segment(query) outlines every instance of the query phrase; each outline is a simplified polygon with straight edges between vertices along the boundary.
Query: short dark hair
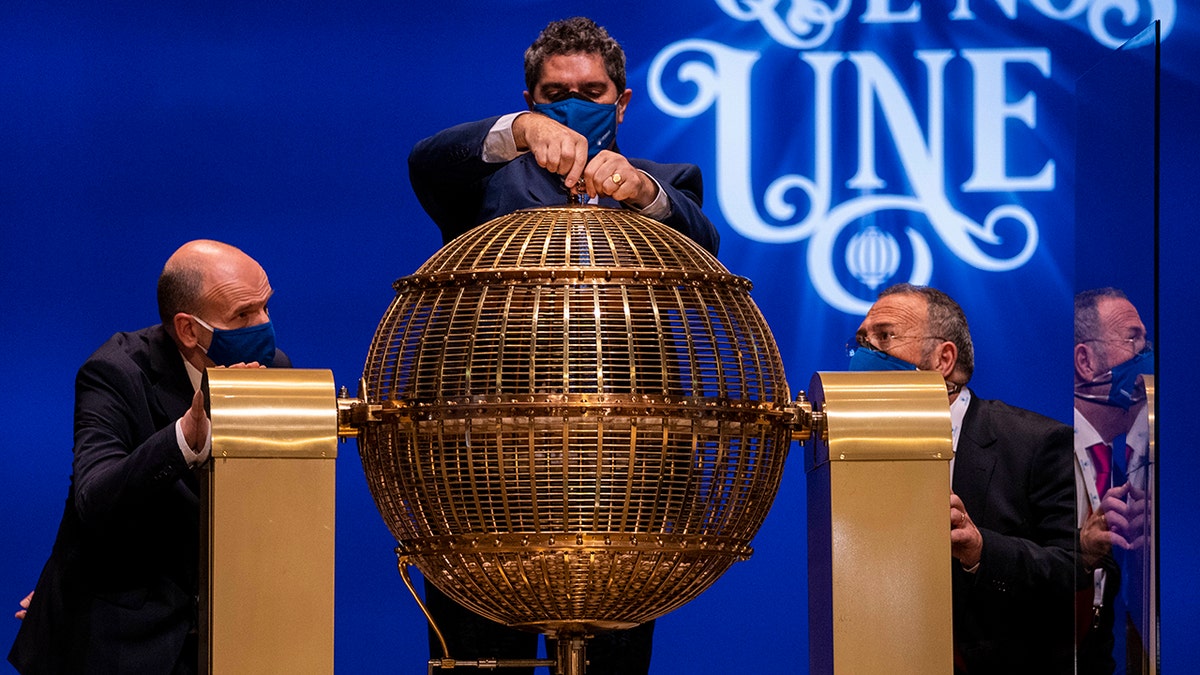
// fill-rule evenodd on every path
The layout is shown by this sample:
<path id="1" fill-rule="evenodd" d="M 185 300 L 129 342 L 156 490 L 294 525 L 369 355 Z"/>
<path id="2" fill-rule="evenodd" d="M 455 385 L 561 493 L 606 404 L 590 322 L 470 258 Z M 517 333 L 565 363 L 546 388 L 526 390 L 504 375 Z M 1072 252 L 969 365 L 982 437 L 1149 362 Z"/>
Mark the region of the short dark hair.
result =
<path id="1" fill-rule="evenodd" d="M 158 280 L 157 289 L 158 310 L 163 326 L 173 335 L 173 317 L 180 312 L 194 314 L 198 312 L 203 288 L 204 277 L 203 270 L 198 267 L 178 264 L 171 264 L 165 267 Z"/>
<path id="2" fill-rule="evenodd" d="M 619 92 L 626 88 L 626 58 L 622 48 L 605 29 L 587 17 L 574 17 L 549 23 L 525 52 L 524 61 L 526 88 L 532 93 L 540 80 L 543 64 L 551 56 L 583 53 L 588 54 L 598 54 L 602 57 L 607 74 L 615 84 Z"/>
<path id="3" fill-rule="evenodd" d="M 1111 287 L 1105 287 L 1082 291 L 1074 297 L 1074 341 L 1077 345 L 1087 341 L 1099 338 L 1102 330 L 1098 307 L 1100 300 L 1106 298 L 1128 300 L 1127 296 L 1122 290 Z"/>
<path id="4" fill-rule="evenodd" d="M 957 349 L 956 369 L 966 377 L 964 384 L 972 377 L 974 369 L 974 359 L 973 344 L 967 320 L 961 306 L 945 293 L 935 288 L 905 283 L 889 286 L 879 294 L 880 298 L 890 295 L 905 294 L 915 294 L 924 297 L 927 302 L 927 318 L 928 328 L 932 335 L 954 343 Z"/>

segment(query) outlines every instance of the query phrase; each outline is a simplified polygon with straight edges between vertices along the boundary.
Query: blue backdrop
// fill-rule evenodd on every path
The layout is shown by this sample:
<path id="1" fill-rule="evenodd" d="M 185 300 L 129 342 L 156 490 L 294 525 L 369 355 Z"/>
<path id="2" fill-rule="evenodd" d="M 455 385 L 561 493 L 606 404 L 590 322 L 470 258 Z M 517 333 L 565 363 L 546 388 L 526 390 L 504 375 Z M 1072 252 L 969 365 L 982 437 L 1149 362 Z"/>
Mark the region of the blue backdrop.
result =
<path id="1" fill-rule="evenodd" d="M 939 286 L 963 303 L 977 340 L 976 392 L 1070 421 L 1075 78 L 1156 17 L 1164 23 L 1163 286 L 1160 307 L 1164 447 L 1162 465 L 1163 667 L 1183 673 L 1200 664 L 1200 648 L 1189 634 L 1198 621 L 1191 497 L 1200 462 L 1182 451 L 1192 375 L 1186 364 L 1196 319 L 1188 307 L 1196 202 L 1195 64 L 1200 62 L 1200 11 L 1181 0 L 961 0 L 950 4 L 904 0 L 700 0 L 656 3 L 445 0 L 439 3 L 103 3 L 4 3 L 0 11 L 0 346 L 8 357 L 0 371 L 1 605 L 28 593 L 50 548 L 70 473 L 73 376 L 78 365 L 111 334 L 155 323 L 154 282 L 164 260 L 181 242 L 202 236 L 235 243 L 263 263 L 277 292 L 271 308 L 282 345 L 299 367 L 329 368 L 353 392 L 376 323 L 392 298 L 391 281 L 412 272 L 441 242 L 410 190 L 405 157 L 416 140 L 450 124 L 522 108 L 522 51 L 548 21 L 583 12 L 605 25 L 626 48 L 634 97 L 618 141 L 628 155 L 698 163 L 706 176 L 706 211 L 722 233 L 721 261 L 755 282 L 754 295 L 780 342 L 794 394 L 815 371 L 845 369 L 844 345 L 878 288 L 903 279 Z M 701 598 L 658 622 L 653 669 L 661 673 L 797 672 L 807 668 L 804 475 L 797 451 L 751 559 L 736 566 Z M 354 443 L 346 443 L 338 459 L 337 669 L 347 673 L 423 671 L 426 654 L 424 621 L 396 575 L 392 541 L 369 498 Z M 18 623 L 0 616 L 0 646 L 7 650 Z"/>

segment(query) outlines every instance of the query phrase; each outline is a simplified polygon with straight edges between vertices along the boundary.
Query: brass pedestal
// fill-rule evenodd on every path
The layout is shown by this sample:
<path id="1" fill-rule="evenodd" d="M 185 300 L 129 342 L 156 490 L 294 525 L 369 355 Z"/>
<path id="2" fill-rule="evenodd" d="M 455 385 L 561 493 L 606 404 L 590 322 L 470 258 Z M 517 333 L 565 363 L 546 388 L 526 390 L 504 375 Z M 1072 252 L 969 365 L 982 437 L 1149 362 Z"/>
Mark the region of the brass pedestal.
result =
<path id="1" fill-rule="evenodd" d="M 328 674 L 333 672 L 334 602 L 335 465 L 338 421 L 332 374 L 328 371 L 288 369 L 208 369 L 207 384 L 213 434 L 212 459 L 202 468 L 201 523 L 200 672 L 225 674 L 298 673 Z"/>
<path id="2" fill-rule="evenodd" d="M 877 673 L 924 675 L 953 672 L 949 505 L 952 446 L 947 390 L 941 376 L 926 372 L 817 373 L 812 379 L 810 393 L 814 410 L 820 410 L 824 420 L 806 456 L 809 536 L 810 671 L 813 675 Z"/>

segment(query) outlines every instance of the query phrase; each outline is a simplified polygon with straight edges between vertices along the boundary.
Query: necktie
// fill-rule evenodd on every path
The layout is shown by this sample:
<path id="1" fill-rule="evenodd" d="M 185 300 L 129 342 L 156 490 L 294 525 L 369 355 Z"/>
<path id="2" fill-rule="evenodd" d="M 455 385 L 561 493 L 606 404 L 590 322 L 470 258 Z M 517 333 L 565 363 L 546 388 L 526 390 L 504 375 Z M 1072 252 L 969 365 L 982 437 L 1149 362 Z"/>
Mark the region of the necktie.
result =
<path id="1" fill-rule="evenodd" d="M 1101 442 L 1088 447 L 1093 459 L 1096 471 L 1096 481 L 1097 493 L 1102 497 L 1109 487 L 1112 467 L 1112 452 L 1110 447 Z"/>

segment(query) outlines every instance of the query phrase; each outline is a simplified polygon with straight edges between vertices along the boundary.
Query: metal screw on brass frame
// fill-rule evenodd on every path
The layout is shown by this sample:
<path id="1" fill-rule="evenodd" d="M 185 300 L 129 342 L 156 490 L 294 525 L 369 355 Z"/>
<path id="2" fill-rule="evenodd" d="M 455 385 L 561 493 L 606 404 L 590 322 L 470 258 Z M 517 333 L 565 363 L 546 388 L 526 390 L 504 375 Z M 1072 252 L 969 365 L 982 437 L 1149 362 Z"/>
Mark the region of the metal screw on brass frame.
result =
<path id="1" fill-rule="evenodd" d="M 396 296 L 378 326 L 366 360 L 358 398 L 339 400 L 341 434 L 356 435 L 365 472 L 377 507 L 396 540 L 401 573 L 412 591 L 406 568 L 411 564 L 449 597 L 489 619 L 559 638 L 558 658 L 516 662 L 431 659 L 428 668 L 554 665 L 559 673 L 578 675 L 586 670 L 585 639 L 598 631 L 628 628 L 666 614 L 698 596 L 735 562 L 751 556 L 751 543 L 776 496 L 791 439 L 822 435 L 822 417 L 802 396 L 791 400 L 777 343 L 749 293 L 751 285 L 681 233 L 629 211 L 577 205 L 523 210 L 476 227 L 444 247 L 411 275 L 395 281 Z"/>

